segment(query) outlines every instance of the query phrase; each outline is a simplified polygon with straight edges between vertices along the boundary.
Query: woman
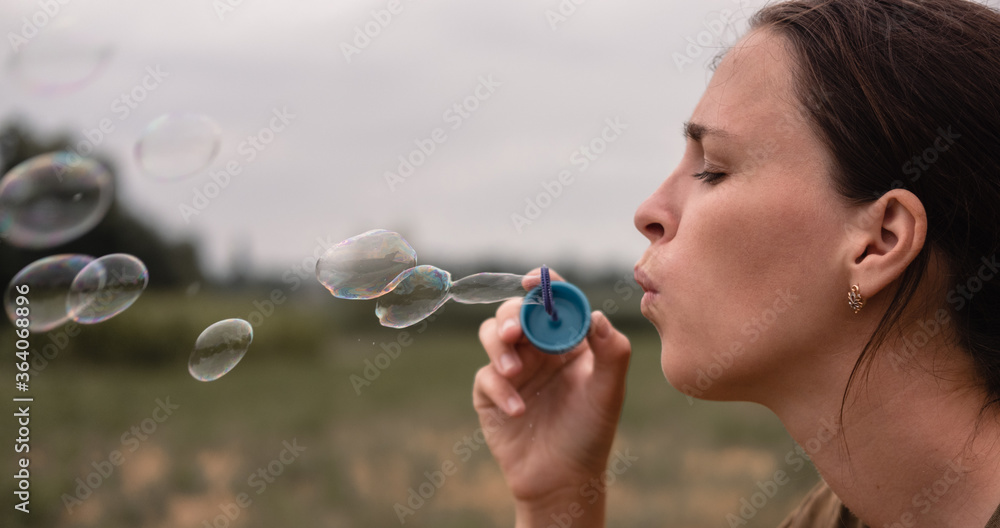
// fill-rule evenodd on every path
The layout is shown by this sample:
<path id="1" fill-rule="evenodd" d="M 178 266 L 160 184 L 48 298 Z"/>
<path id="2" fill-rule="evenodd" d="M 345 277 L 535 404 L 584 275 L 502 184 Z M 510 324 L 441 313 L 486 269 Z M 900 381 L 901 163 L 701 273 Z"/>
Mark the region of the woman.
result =
<path id="1" fill-rule="evenodd" d="M 774 411 L 797 442 L 806 447 L 823 480 L 783 526 L 984 526 L 1000 519 L 1000 419 L 1000 268 L 1000 14 L 965 0 L 812 0 L 771 5 L 754 15 L 749 33 L 725 54 L 685 128 L 686 151 L 677 168 L 637 210 L 634 224 L 651 243 L 636 265 L 636 279 L 644 289 L 642 312 L 660 332 L 662 370 L 672 386 L 701 399 L 755 401 Z M 477 373 L 473 399 L 484 425 L 497 410 L 512 417 L 500 428 L 489 428 L 488 442 L 515 498 L 517 526 L 603 526 L 604 501 L 580 501 L 579 489 L 605 470 L 623 400 L 631 345 L 596 311 L 587 341 L 566 356 L 546 356 L 525 343 L 517 319 L 518 303 L 511 301 L 481 326 L 480 338 L 491 362 Z M 775 325 L 750 340 L 741 331 L 745 323 L 773 308 L 781 297 L 788 306 Z M 714 366 L 713 378 L 698 377 Z"/>

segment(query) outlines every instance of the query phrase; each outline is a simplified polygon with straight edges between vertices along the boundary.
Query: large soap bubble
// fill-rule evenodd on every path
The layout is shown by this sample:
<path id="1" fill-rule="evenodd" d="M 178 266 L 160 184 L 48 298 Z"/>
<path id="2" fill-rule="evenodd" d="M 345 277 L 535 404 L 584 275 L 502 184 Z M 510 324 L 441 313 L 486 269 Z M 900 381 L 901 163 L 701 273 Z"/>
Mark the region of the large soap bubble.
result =
<path id="1" fill-rule="evenodd" d="M 36 34 L 24 42 L 11 40 L 14 51 L 7 65 L 11 77 L 18 81 L 28 90 L 34 93 L 48 95 L 69 93 L 78 90 L 98 77 L 108 63 L 113 53 L 113 49 L 100 34 L 64 16 L 37 29 Z"/>
<path id="2" fill-rule="evenodd" d="M 49 331 L 69 321 L 70 317 L 67 307 L 67 299 L 71 285 L 78 273 L 95 260 L 91 256 L 76 254 L 64 254 L 46 257 L 31 263 L 14 276 L 8 286 L 4 295 L 4 308 L 11 321 L 15 321 L 16 298 L 20 295 L 16 290 L 18 286 L 27 286 L 28 292 L 23 295 L 28 300 L 29 318 L 29 329 L 34 332 L 44 332 Z"/>
<path id="3" fill-rule="evenodd" d="M 205 329 L 197 339 L 188 364 L 189 373 L 196 379 L 200 381 L 215 381 L 233 369 L 245 355 L 253 338 L 253 328 L 247 321 L 240 319 L 227 319 L 216 323 Z"/>
<path id="4" fill-rule="evenodd" d="M 221 130 L 218 124 L 207 116 L 191 113 L 165 114 L 149 123 L 134 147 L 134 153 L 137 163 L 144 173 L 158 179 L 176 179 L 191 175 L 207 167 L 219 153 L 221 145 Z"/>
<path id="5" fill-rule="evenodd" d="M 146 266 L 137 258 L 131 255 L 118 253 L 104 256 L 91 262 L 79 272 L 72 282 L 67 300 L 67 306 L 71 317 L 77 322 L 85 324 L 93 324 L 105 321 L 123 312 L 137 300 L 148 284 L 148 272 Z"/>
<path id="6" fill-rule="evenodd" d="M 389 291 L 389 286 L 400 273 L 416 265 L 416 252 L 402 236 L 395 232 L 380 229 L 370 231 L 347 239 L 330 248 L 317 262 L 316 273 L 318 279 L 335 297 L 347 299 L 370 299 L 381 296 Z"/>
<path id="7" fill-rule="evenodd" d="M 113 183 L 111 174 L 100 163 L 66 152 L 56 152 L 36 156 L 17 165 L 0 180 L 0 234 L 6 242 L 19 247 L 34 249 L 50 248 L 72 240 L 86 233 L 101 221 L 110 207 L 113 199 Z"/>

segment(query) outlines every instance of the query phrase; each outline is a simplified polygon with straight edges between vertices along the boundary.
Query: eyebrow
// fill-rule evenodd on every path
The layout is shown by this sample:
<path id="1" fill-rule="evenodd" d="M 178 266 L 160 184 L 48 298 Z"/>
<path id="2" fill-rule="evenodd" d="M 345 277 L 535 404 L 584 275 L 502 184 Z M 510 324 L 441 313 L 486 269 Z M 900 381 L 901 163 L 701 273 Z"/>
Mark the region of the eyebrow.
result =
<path id="1" fill-rule="evenodd" d="M 700 143 L 705 136 L 713 135 L 722 138 L 732 138 L 733 134 L 725 130 L 694 122 L 685 122 L 683 126 L 683 133 L 684 137 Z"/>

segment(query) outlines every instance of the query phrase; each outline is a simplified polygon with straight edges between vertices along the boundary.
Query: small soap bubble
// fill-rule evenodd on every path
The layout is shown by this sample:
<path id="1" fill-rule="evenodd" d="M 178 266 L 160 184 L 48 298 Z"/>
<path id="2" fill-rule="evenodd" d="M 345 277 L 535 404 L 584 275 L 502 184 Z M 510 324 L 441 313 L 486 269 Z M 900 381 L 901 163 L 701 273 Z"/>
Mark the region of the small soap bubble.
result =
<path id="1" fill-rule="evenodd" d="M 91 256 L 76 254 L 61 254 L 47 257 L 31 263 L 15 275 L 9 284 L 4 295 L 4 306 L 8 317 L 13 322 L 16 317 L 16 309 L 24 305 L 17 304 L 17 297 L 21 296 L 17 289 L 18 286 L 28 286 L 28 292 L 22 295 L 28 300 L 29 328 L 32 332 L 47 332 L 70 320 L 70 315 L 67 309 L 67 297 L 72 283 L 77 274 L 95 259 Z"/>
<path id="2" fill-rule="evenodd" d="M 197 339 L 188 364 L 189 373 L 197 380 L 206 382 L 216 380 L 232 370 L 240 361 L 244 357 L 253 338 L 253 328 L 247 321 L 240 319 L 227 319 L 213 324 L 204 330 Z"/>
<path id="3" fill-rule="evenodd" d="M 219 152 L 221 144 L 221 129 L 215 121 L 204 115 L 189 113 L 163 115 L 149 123 L 134 147 L 134 153 L 137 163 L 144 173 L 158 179 L 168 180 L 189 176 L 208 166 L 215 158 Z"/>
<path id="4" fill-rule="evenodd" d="M 450 288 L 451 297 L 454 301 L 465 304 L 489 304 L 502 301 L 511 298 L 524 297 L 526 292 L 522 286 L 523 276 L 505 273 L 478 273 L 455 281 Z"/>
<path id="5" fill-rule="evenodd" d="M 113 53 L 113 48 L 102 38 L 101 34 L 63 17 L 55 21 L 38 27 L 34 36 L 24 42 L 13 43 L 14 51 L 8 63 L 9 73 L 31 92 L 47 95 L 69 93 L 79 89 L 98 77 L 108 63 Z"/>
<path id="6" fill-rule="evenodd" d="M 317 262 L 316 269 L 317 278 L 335 297 L 347 299 L 371 299 L 383 295 L 389 291 L 394 280 L 404 271 L 416 265 L 416 252 L 402 236 L 395 232 L 379 229 L 355 236 L 341 242 L 327 250 Z"/>
<path id="7" fill-rule="evenodd" d="M 386 287 L 388 293 L 378 298 L 376 305 L 376 314 L 384 327 L 402 328 L 415 324 L 429 316 L 448 300 L 451 283 L 450 272 L 428 265 L 423 265 L 406 270 L 398 276 Z"/>
<path id="8" fill-rule="evenodd" d="M 99 163 L 67 152 L 54 152 L 33 157 L 12 168 L 0 181 L 0 231 L 9 244 L 23 248 L 40 249 L 56 246 L 74 239 L 86 233 L 100 222 L 110 208 L 113 198 L 113 183 L 111 173 Z"/>
<path id="9" fill-rule="evenodd" d="M 148 284 L 148 272 L 146 266 L 137 258 L 131 255 L 119 253 L 104 256 L 95 260 L 82 269 L 72 282 L 66 304 L 71 318 L 78 323 L 93 324 L 105 321 L 124 311 L 137 300 Z"/>

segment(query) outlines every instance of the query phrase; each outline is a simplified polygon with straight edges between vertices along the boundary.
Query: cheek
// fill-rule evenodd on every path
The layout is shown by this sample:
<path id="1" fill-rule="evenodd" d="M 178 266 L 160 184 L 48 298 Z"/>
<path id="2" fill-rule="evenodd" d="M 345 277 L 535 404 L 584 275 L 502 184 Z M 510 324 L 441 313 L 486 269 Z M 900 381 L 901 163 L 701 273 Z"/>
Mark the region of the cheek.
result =
<path id="1" fill-rule="evenodd" d="M 660 329 L 663 346 L 661 362 L 666 378 L 680 390 L 685 386 L 703 391 L 707 378 L 718 391 L 724 385 L 748 382 L 774 370 L 787 352 L 795 350 L 795 334 L 812 311 L 807 300 L 816 298 L 817 277 L 831 271 L 833 261 L 830 238 L 821 236 L 830 220 L 818 216 L 808 199 L 778 202 L 769 196 L 733 195 L 729 200 L 719 197 L 688 210 L 686 218 L 682 218 L 668 268 L 677 279 L 678 287 L 671 328 Z M 716 379 L 728 380 L 726 384 L 715 384 Z"/>

